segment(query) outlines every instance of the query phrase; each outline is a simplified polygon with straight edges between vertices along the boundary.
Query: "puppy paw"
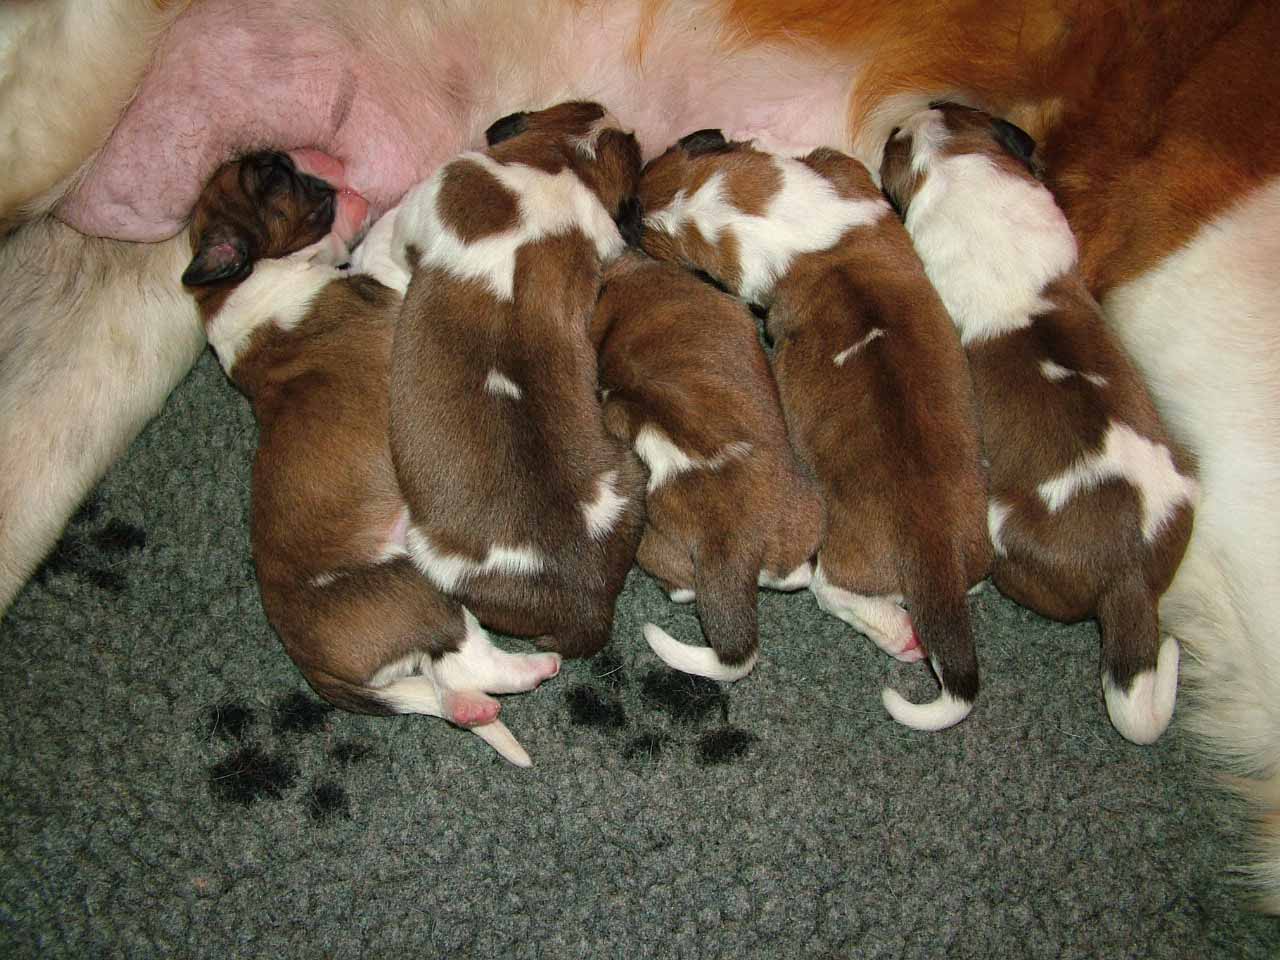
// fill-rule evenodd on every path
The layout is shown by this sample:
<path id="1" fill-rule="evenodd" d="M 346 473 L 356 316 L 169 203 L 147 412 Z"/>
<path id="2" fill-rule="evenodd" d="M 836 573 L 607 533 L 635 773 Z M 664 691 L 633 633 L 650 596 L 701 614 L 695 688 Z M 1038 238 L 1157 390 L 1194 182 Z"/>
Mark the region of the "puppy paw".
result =
<path id="1" fill-rule="evenodd" d="M 469 728 L 490 724 L 496 720 L 501 709 L 500 703 L 488 695 L 478 691 L 463 690 L 447 692 L 444 697 L 444 709 L 446 719 L 459 726 Z"/>

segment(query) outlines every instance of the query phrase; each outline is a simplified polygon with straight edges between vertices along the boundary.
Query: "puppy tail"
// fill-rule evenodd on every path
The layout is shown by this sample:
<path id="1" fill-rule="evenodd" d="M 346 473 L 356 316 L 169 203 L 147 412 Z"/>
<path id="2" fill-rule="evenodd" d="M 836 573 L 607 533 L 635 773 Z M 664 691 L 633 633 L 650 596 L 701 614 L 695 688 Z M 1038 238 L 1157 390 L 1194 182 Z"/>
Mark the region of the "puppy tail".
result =
<path id="1" fill-rule="evenodd" d="M 1109 717 L 1118 732 L 1132 742 L 1145 745 L 1155 742 L 1167 728 L 1173 715 L 1177 692 L 1179 657 L 1178 642 L 1172 637 L 1160 638 L 1156 601 L 1140 577 L 1135 576 L 1122 581 L 1104 594 L 1099 601 L 1097 614 L 1102 640 L 1102 683 Z"/>
<path id="2" fill-rule="evenodd" d="M 921 590 L 910 610 L 915 628 L 941 686 L 939 697 L 926 704 L 911 703 L 890 687 L 882 690 L 882 700 L 887 711 L 898 722 L 918 730 L 939 731 L 959 723 L 970 713 L 979 690 L 979 671 L 963 580 L 958 574 L 944 579 L 955 582 L 933 584 L 931 589 Z"/>
<path id="3" fill-rule="evenodd" d="M 748 551 L 735 550 L 724 543 L 703 548 L 695 567 L 695 588 L 698 611 L 710 648 L 682 644 L 652 623 L 644 627 L 644 636 L 655 653 L 669 665 L 680 671 L 727 682 L 741 679 L 751 672 L 758 658 L 757 585 L 760 563 Z"/>

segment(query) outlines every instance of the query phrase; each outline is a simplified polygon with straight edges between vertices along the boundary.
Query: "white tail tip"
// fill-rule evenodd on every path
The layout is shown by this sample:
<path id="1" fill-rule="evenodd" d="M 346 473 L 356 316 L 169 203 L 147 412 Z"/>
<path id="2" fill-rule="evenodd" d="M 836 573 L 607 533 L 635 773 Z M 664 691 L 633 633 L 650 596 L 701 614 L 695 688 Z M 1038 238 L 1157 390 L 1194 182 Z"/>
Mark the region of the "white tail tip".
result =
<path id="1" fill-rule="evenodd" d="M 935 700 L 924 704 L 913 703 L 891 688 L 885 687 L 882 692 L 882 702 L 893 719 L 906 726 L 922 731 L 939 731 L 955 725 L 967 717 L 974 703 L 954 697 L 943 689 Z"/>
<path id="2" fill-rule="evenodd" d="M 1148 745 L 1155 742 L 1167 728 L 1172 718 L 1176 699 L 1179 661 L 1179 646 L 1173 637 L 1165 637 L 1161 644 L 1155 669 L 1141 672 L 1134 677 L 1127 692 L 1120 690 L 1114 683 L 1109 671 L 1103 670 L 1102 682 L 1108 714 L 1116 730 L 1127 739 L 1137 744 Z"/>
<path id="3" fill-rule="evenodd" d="M 757 663 L 758 654 L 754 653 L 739 665 L 729 666 L 721 663 L 713 648 L 688 645 L 676 640 L 655 624 L 649 623 L 644 626 L 643 633 L 646 640 L 655 653 L 668 665 L 682 672 L 705 677 L 719 681 L 730 682 L 738 680 L 748 675 Z"/>
<path id="4" fill-rule="evenodd" d="M 468 729 L 495 749 L 506 760 L 518 767 L 527 768 L 533 766 L 529 755 L 502 721 L 496 720 L 488 724 Z"/>

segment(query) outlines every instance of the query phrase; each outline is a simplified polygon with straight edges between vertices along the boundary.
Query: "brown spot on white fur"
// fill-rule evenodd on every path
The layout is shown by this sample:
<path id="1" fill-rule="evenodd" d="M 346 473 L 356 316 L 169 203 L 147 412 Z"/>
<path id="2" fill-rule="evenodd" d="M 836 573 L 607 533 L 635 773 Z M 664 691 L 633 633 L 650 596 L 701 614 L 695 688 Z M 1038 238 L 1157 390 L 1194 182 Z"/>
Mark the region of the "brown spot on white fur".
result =
<path id="1" fill-rule="evenodd" d="M 990 471 L 992 537 L 999 541 L 993 579 L 1004 593 L 1045 615 L 1068 622 L 1096 615 L 1101 628 L 1108 709 L 1119 731 L 1136 742 L 1150 742 L 1162 733 L 1172 714 L 1177 675 L 1176 645 L 1169 654 L 1159 634 L 1155 605 L 1173 577 L 1189 539 L 1196 491 L 1189 461 L 1170 441 L 1140 376 L 1112 337 L 1076 269 L 1071 231 L 1050 197 L 1021 162 L 997 142 L 1002 130 L 983 112 L 947 105 L 912 118 L 886 153 L 883 180 L 903 210 L 915 242 L 967 345 Z M 1034 296 L 1007 301 L 1010 310 L 1021 302 L 1026 316 L 993 322 L 995 300 L 1031 277 Z M 1089 371 L 1089 376 L 1045 377 L 1045 364 L 1056 370 Z M 1007 248 L 1021 255 L 993 260 L 987 252 Z"/>
<path id="2" fill-rule="evenodd" d="M 609 639 L 615 599 L 631 564 L 642 527 L 643 471 L 628 449 L 606 433 L 596 392 L 595 355 L 587 335 L 604 261 L 623 247 L 612 218 L 635 189 L 640 157 L 634 138 L 609 125 L 599 104 L 572 103 L 525 115 L 517 131 L 482 154 L 464 154 L 406 197 L 396 229 L 421 250 L 397 331 L 392 380 L 391 441 L 398 476 L 411 509 L 410 547 L 421 570 L 494 629 L 531 637 L 571 657 L 592 655 Z M 487 172 L 465 199 L 469 208 L 502 208 L 493 215 L 436 203 L 436 193 L 460 163 Z M 520 216 L 508 229 L 484 235 L 457 229 L 456 215 L 502 224 L 514 194 Z M 519 388 L 520 399 L 483 392 L 494 371 Z"/>
<path id="3" fill-rule="evenodd" d="M 650 469 L 646 530 L 637 556 L 642 567 L 662 581 L 669 592 L 693 590 L 711 649 L 685 647 L 654 627 L 645 630 L 658 653 L 680 668 L 723 680 L 736 679 L 750 671 L 757 654 L 756 588 L 759 580 L 796 589 L 807 584 L 808 563 L 819 543 L 823 511 L 816 486 L 806 477 L 791 448 L 775 384 L 749 312 L 735 300 L 674 265 L 631 252 L 609 267 L 591 331 L 600 351 L 599 383 L 608 391 L 604 417 L 614 435 L 633 445 Z M 647 436 L 661 437 L 661 443 L 645 443 Z"/>
<path id="4" fill-rule="evenodd" d="M 815 593 L 828 610 L 852 622 L 896 656 L 918 657 L 909 619 L 890 599 L 905 596 L 944 685 L 943 717 L 914 717 L 914 722 L 952 724 L 964 716 L 978 691 L 977 664 L 965 601 L 967 588 L 984 577 L 990 564 L 985 495 L 971 390 L 962 352 L 947 317 L 899 222 L 877 212 L 882 202 L 866 171 L 854 159 L 824 148 L 801 160 L 785 161 L 736 143 L 727 151 L 691 155 L 675 147 L 647 166 L 640 191 L 646 215 L 645 249 L 705 270 L 738 292 L 744 285 L 717 273 L 717 263 L 667 229 L 662 206 L 696 194 L 693 182 L 709 183 L 719 167 L 773 170 L 785 163 L 797 204 L 814 201 L 821 189 L 832 195 L 815 206 L 833 210 L 843 203 L 847 219 L 824 225 L 834 237 L 828 247 L 782 256 L 754 255 L 757 262 L 784 264 L 772 283 L 766 271 L 752 280 L 761 299 L 772 303 L 767 324 L 776 344 L 774 368 L 792 440 L 817 477 L 827 508 L 827 528 L 819 555 L 820 577 L 815 576 Z M 860 616 L 861 598 L 876 598 L 885 615 Z M 736 212 L 716 214 L 733 224 Z M 855 354 L 844 353 L 853 344 L 864 345 Z M 769 207 L 784 215 L 782 200 Z"/>

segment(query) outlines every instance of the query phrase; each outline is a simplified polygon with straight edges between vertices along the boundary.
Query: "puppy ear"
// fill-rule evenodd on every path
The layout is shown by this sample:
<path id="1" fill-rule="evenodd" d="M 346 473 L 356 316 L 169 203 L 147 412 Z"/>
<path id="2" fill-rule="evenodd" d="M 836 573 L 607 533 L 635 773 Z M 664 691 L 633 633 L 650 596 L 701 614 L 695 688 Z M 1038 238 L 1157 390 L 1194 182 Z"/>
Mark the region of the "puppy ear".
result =
<path id="1" fill-rule="evenodd" d="M 623 198 L 615 221 L 624 240 L 629 246 L 640 248 L 644 230 L 643 221 L 643 208 L 638 198 L 633 195 Z"/>
<path id="2" fill-rule="evenodd" d="M 486 143 L 491 147 L 522 133 L 527 129 L 529 113 L 521 111 L 504 116 L 490 125 L 485 132 Z"/>
<path id="3" fill-rule="evenodd" d="M 244 237 L 221 231 L 204 237 L 181 278 L 183 285 L 194 287 L 240 277 L 248 273 L 252 266 L 248 252 L 248 246 Z"/>
<path id="4" fill-rule="evenodd" d="M 713 128 L 705 128 L 693 132 L 683 137 L 678 141 L 678 145 L 686 152 L 693 155 L 723 151 L 728 149 L 729 145 L 721 130 Z"/>
<path id="5" fill-rule="evenodd" d="M 1034 173 L 1037 167 L 1033 159 L 1036 143 L 1032 137 L 1019 127 L 1003 119 L 992 118 L 992 129 L 995 140 L 1016 157 L 1024 162 Z"/>

